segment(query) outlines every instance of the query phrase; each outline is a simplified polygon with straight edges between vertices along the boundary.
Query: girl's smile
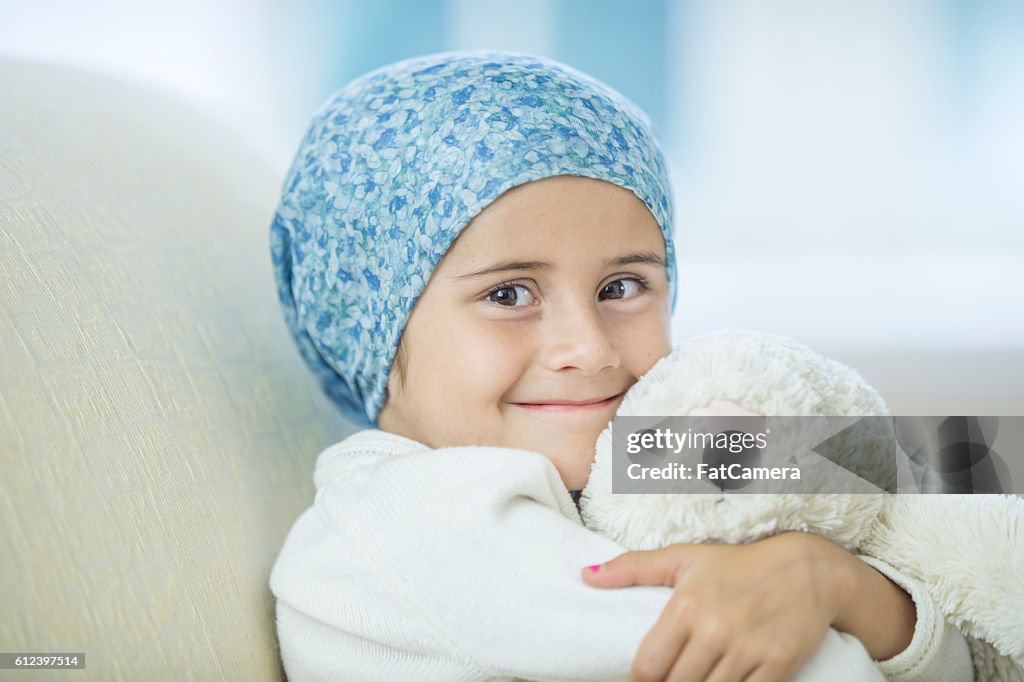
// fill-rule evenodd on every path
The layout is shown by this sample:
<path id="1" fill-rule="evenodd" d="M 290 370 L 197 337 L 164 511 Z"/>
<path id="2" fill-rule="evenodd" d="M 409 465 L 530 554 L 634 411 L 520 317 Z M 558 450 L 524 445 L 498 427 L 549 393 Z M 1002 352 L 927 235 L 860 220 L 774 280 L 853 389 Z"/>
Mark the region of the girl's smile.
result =
<path id="1" fill-rule="evenodd" d="M 602 412 L 609 408 L 616 408 L 625 392 L 602 398 L 576 401 L 564 400 L 541 400 L 526 402 L 514 402 L 510 404 L 521 408 L 540 412 L 567 413 L 582 412 L 580 413 Z"/>

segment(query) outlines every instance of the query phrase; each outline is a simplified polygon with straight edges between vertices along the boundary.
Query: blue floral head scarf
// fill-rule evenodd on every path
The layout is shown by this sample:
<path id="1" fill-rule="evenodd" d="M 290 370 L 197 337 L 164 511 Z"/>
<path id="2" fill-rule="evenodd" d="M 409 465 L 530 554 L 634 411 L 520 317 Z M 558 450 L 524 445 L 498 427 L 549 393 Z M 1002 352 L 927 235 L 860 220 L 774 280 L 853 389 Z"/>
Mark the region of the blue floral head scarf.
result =
<path id="1" fill-rule="evenodd" d="M 635 105 L 604 84 L 559 62 L 526 54 L 486 51 L 438 53 L 397 62 L 356 78 L 327 101 L 314 116 L 286 178 L 270 236 L 276 284 L 286 323 L 323 389 L 348 419 L 362 426 L 374 426 L 386 399 L 388 375 L 404 326 L 429 277 L 459 232 L 482 210 L 510 188 L 549 176 L 572 175 L 603 180 L 631 190 L 649 207 L 664 235 L 673 310 L 676 301 L 672 198 L 665 162 L 648 117 Z"/>

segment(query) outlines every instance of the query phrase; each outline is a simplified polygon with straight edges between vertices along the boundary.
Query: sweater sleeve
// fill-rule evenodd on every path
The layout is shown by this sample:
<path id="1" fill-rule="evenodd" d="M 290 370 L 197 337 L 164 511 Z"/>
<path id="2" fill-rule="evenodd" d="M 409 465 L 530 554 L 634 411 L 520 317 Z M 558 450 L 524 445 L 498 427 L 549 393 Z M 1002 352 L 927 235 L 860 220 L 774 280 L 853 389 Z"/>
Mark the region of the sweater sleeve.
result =
<path id="1" fill-rule="evenodd" d="M 301 612 L 303 625 L 328 624 L 331 638 L 345 642 L 345 650 L 312 643 L 286 661 L 289 676 L 303 664 L 298 657 L 316 655 L 338 667 L 340 658 L 351 654 L 353 642 L 375 641 L 379 666 L 396 657 L 417 662 L 417 679 L 524 679 L 540 681 L 626 680 L 641 641 L 659 617 L 674 591 L 664 585 L 602 590 L 583 583 L 580 568 L 612 559 L 627 550 L 583 526 L 553 464 L 537 453 L 500 448 L 439 448 L 388 457 L 324 484 L 304 520 L 319 527 L 300 550 L 297 530 L 292 548 L 287 542 L 270 581 L 292 622 Z M 867 680 L 880 673 L 857 639 L 832 631 L 817 653 L 803 668 L 797 680 Z M 377 674 L 378 679 L 399 679 L 397 675 Z M 350 673 L 345 679 L 373 679 Z"/>
<path id="2" fill-rule="evenodd" d="M 672 596 L 671 587 L 641 586 L 618 590 L 600 590 L 585 584 L 579 576 L 583 566 L 607 561 L 625 551 L 621 546 L 592 532 L 571 518 L 576 510 L 553 465 L 540 454 L 503 448 L 468 447 L 438 449 L 391 457 L 376 463 L 358 488 L 348 481 L 324 487 L 314 505 L 326 524 L 352 539 L 353 548 L 405 611 L 403 627 L 415 630 L 414 638 L 430 639 L 443 655 L 462 660 L 472 679 L 521 678 L 532 680 L 625 680 L 640 643 Z"/>
<path id="3" fill-rule="evenodd" d="M 872 557 L 862 555 L 858 557 L 870 565 L 906 591 L 914 602 L 917 614 L 915 628 L 910 644 L 902 652 L 891 658 L 878 662 L 878 666 L 889 681 L 896 682 L 973 682 L 975 678 L 971 655 L 965 636 L 951 623 L 946 622 L 938 606 L 922 585 L 883 561 Z"/>

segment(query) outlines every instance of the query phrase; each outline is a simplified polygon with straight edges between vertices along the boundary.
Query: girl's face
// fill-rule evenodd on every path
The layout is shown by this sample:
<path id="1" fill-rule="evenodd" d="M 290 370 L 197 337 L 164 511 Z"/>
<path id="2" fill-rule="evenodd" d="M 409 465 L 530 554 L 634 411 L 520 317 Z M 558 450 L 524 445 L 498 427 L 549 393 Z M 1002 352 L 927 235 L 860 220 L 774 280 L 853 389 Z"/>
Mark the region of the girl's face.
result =
<path id="1" fill-rule="evenodd" d="M 670 296 L 666 274 L 664 241 L 657 222 L 644 203 L 630 191 L 607 182 L 575 176 L 556 176 L 524 184 L 502 195 L 473 219 L 457 238 L 435 270 L 411 314 L 402 338 L 405 382 L 394 367 L 389 375 L 389 398 L 378 418 L 379 427 L 430 446 L 489 445 L 524 449 L 542 453 L 553 462 L 568 490 L 582 489 L 588 479 L 598 436 L 612 419 L 625 391 L 670 350 Z"/>

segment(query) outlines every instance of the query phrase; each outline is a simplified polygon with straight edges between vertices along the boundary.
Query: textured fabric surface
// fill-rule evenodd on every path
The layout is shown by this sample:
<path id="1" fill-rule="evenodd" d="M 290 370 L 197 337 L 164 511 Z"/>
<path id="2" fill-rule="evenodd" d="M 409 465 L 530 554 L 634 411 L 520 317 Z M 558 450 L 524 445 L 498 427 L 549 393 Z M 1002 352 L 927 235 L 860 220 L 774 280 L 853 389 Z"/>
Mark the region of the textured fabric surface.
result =
<path id="1" fill-rule="evenodd" d="M 281 680 L 268 576 L 287 530 L 313 494 L 311 475 L 316 453 L 351 432 L 306 370 L 282 321 L 266 252 L 266 223 L 273 213 L 284 168 L 275 169 L 253 154 L 227 129 L 164 96 L 96 76 L 50 66 L 0 61 L 0 393 L 0 578 L 5 602 L 0 612 L 0 640 L 5 651 L 85 651 L 87 668 L 74 673 L 75 680 Z M 50 679 L 53 674 L 4 671 L 3 678 Z"/>
<path id="2" fill-rule="evenodd" d="M 651 121 L 638 107 L 606 85 L 559 62 L 520 53 L 485 51 L 437 53 L 397 62 L 357 78 L 328 100 L 314 117 L 293 162 L 271 230 L 271 249 L 283 313 L 303 356 L 327 394 L 350 420 L 365 426 L 373 425 L 386 400 L 387 377 L 406 321 L 429 277 L 455 238 L 471 219 L 509 188 L 558 174 L 591 177 L 630 189 L 647 205 L 664 233 L 673 308 L 676 298 L 671 189 L 664 160 Z"/>

